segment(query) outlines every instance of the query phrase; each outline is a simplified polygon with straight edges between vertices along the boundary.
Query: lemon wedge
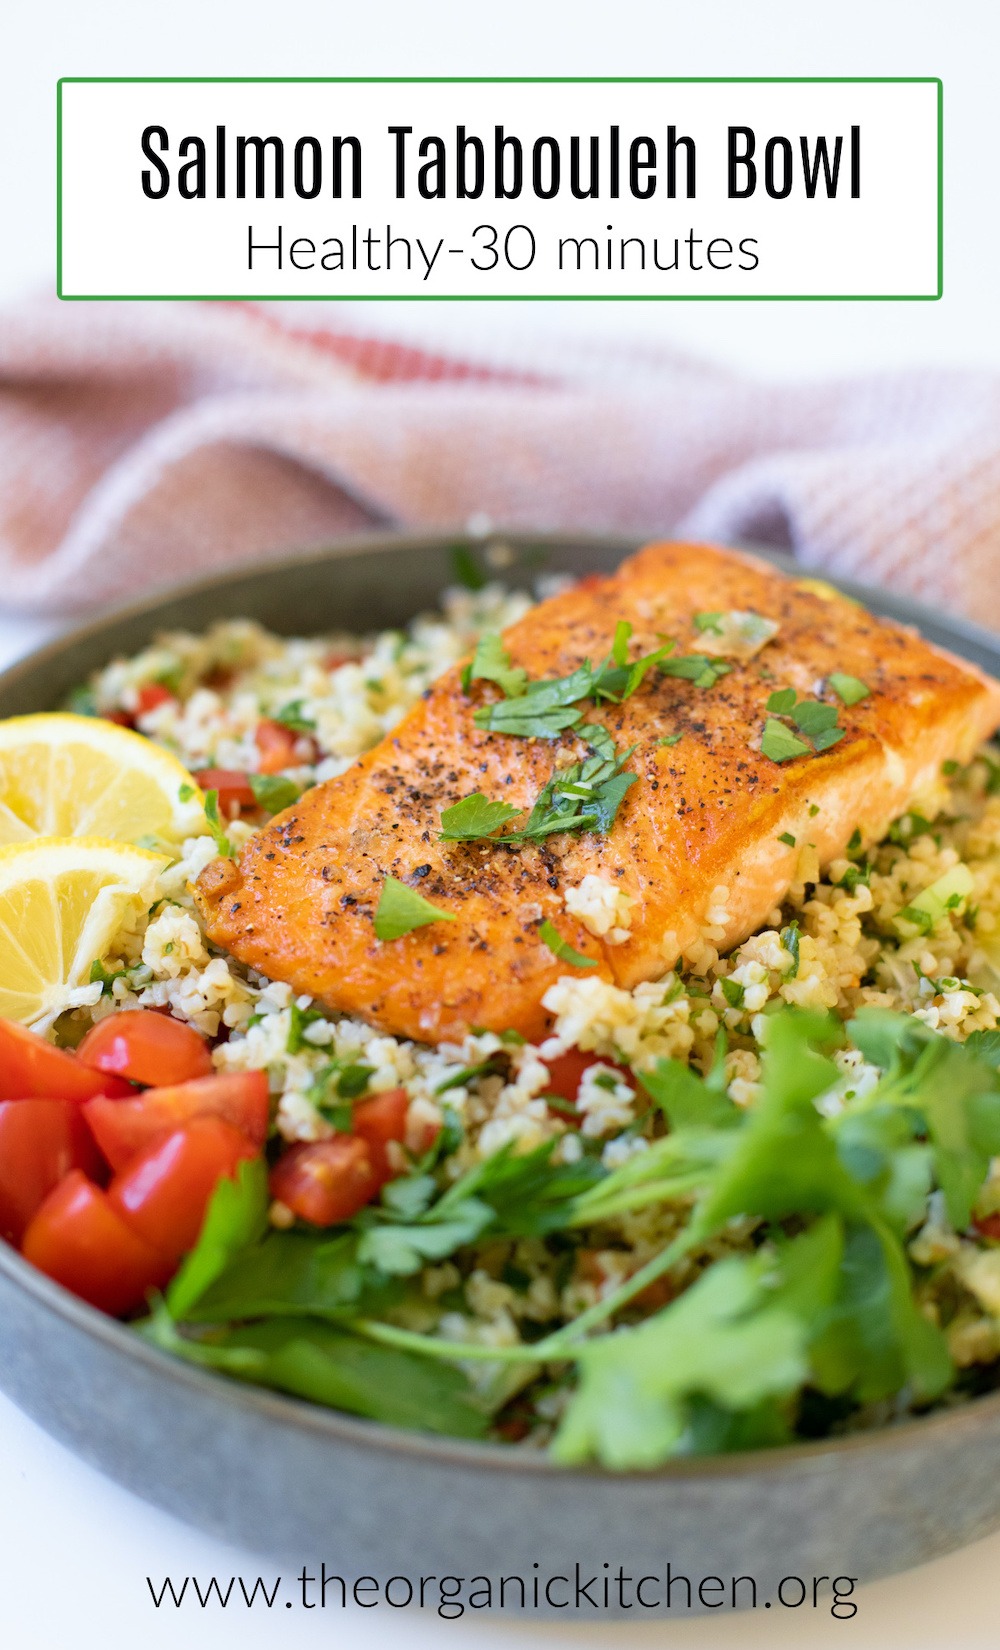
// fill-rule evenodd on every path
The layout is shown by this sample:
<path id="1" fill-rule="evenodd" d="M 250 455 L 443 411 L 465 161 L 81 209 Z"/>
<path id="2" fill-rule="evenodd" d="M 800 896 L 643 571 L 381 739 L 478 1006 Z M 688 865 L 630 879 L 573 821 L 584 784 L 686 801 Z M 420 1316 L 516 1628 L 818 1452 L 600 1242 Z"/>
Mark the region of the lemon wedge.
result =
<path id="1" fill-rule="evenodd" d="M 131 843 L 148 836 L 174 841 L 205 831 L 202 795 L 181 763 L 172 754 L 140 735 L 98 718 L 59 713 L 22 716 L 0 722 L 0 846 L 43 836 L 103 838 Z"/>
<path id="2" fill-rule="evenodd" d="M 155 896 L 156 877 L 169 861 L 163 856 L 133 846 L 95 838 L 40 838 L 0 849 L 0 1017 L 44 1029 L 67 1005 L 67 991 L 88 982 L 92 962 L 106 954 L 121 925 L 146 910 Z"/>

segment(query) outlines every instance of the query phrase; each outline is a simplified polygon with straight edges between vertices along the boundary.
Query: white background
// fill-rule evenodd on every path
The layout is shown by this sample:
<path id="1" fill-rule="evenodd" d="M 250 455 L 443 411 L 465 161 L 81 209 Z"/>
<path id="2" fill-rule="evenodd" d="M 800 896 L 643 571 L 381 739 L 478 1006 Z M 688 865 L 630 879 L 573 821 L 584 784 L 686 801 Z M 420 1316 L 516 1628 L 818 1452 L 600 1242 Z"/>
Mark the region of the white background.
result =
<path id="1" fill-rule="evenodd" d="M 328 0 L 171 1 L 169 9 L 122 0 L 39 0 L 30 6 L 3 0 L 0 58 L 0 297 L 54 284 L 54 87 L 60 74 L 932 74 L 946 81 L 946 297 L 937 304 L 491 306 L 371 305 L 372 318 L 421 336 L 516 329 L 659 338 L 758 373 L 786 377 L 933 363 L 958 366 L 1000 365 L 997 289 L 1000 240 L 993 155 L 1000 10 L 991 0 L 839 0 L 835 7 L 807 5 L 800 0 L 556 0 L 507 0 L 501 7 L 460 0 L 368 0 L 347 6 Z M 616 1629 L 396 1620 L 390 1633 L 373 1617 L 323 1619 L 290 1610 L 281 1622 L 263 1615 L 157 1616 L 142 1597 L 145 1573 L 230 1573 L 259 1567 L 136 1502 L 70 1456 L 0 1399 L 0 1645 L 9 1650 L 130 1650 L 137 1644 L 168 1650 L 282 1649 L 453 1646 L 458 1650 L 558 1650 L 634 1643 L 643 1649 L 823 1650 L 834 1643 L 864 1650 L 996 1650 L 1000 1538 L 863 1592 L 854 1622 L 809 1621 L 799 1616 L 716 1619 Z M 0 634 L 4 655 L 29 644 L 35 631 L 22 624 Z"/>
<path id="2" fill-rule="evenodd" d="M 933 83 L 731 84 L 502 83 L 496 84 L 96 84 L 69 81 L 63 88 L 63 293 L 69 297 L 162 296 L 577 296 L 935 295 L 938 288 L 938 89 Z M 244 199 L 237 198 L 237 136 L 275 134 L 283 146 L 283 199 L 275 199 L 275 160 L 269 152 L 259 201 L 251 149 Z M 511 201 L 494 196 L 494 132 L 498 128 L 522 146 L 521 193 Z M 458 198 L 455 138 L 459 128 L 481 140 L 484 178 L 479 200 Z M 444 142 L 444 198 L 427 200 L 418 193 L 421 141 L 432 133 Z M 755 137 L 753 167 L 737 166 L 737 186 L 755 191 L 746 199 L 728 199 L 729 127 L 749 128 Z M 817 179 L 812 200 L 806 194 L 800 138 L 817 168 L 820 137 L 832 164 L 839 148 L 835 196 Z M 598 140 L 597 199 L 576 200 L 571 191 L 571 137 L 580 141 L 584 186 L 591 186 L 590 136 Z M 342 200 L 331 199 L 332 137 L 355 135 L 360 151 L 358 200 L 350 150 L 342 160 Z M 319 192 L 307 200 L 294 192 L 293 153 L 302 136 L 319 145 L 321 178 L 307 162 L 305 184 Z M 188 134 L 200 139 L 206 155 L 203 199 L 183 198 L 177 182 L 194 183 Z M 551 200 L 534 193 L 532 151 L 544 133 L 541 188 L 552 189 L 552 139 L 559 147 L 560 174 Z M 628 187 L 631 145 L 648 162 L 649 138 L 656 144 L 656 165 L 643 170 L 638 187 L 655 193 L 637 200 Z M 677 147 L 675 200 L 667 196 L 668 130 L 670 126 L 690 144 Z M 218 126 L 226 132 L 225 198 L 218 198 L 214 143 Z M 610 127 L 620 130 L 619 199 L 611 199 Z M 858 131 L 858 198 L 852 198 L 852 131 Z M 149 129 L 149 145 L 167 176 L 142 155 L 141 134 Z M 773 181 L 768 172 L 770 139 L 780 138 Z M 687 198 L 691 145 L 694 153 L 694 199 Z M 788 194 L 770 199 L 767 182 Z"/>

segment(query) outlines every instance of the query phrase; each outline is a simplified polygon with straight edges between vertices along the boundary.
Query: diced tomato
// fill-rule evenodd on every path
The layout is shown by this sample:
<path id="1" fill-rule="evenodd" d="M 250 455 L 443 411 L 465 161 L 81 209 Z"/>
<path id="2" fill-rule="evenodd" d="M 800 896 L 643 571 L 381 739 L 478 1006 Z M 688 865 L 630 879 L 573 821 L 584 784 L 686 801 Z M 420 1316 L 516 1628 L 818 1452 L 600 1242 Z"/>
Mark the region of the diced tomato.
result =
<path id="1" fill-rule="evenodd" d="M 196 772 L 195 777 L 203 791 L 217 790 L 220 813 L 227 819 L 236 818 L 242 808 L 255 808 L 257 804 L 247 773 L 239 770 L 207 769 Z"/>
<path id="2" fill-rule="evenodd" d="M 11 1021 L 0 1020 L 0 1100 L 57 1099 L 82 1102 L 101 1094 L 129 1094 L 134 1092 L 128 1083 L 95 1071 L 74 1054 L 56 1047 L 37 1034 Z"/>
<path id="3" fill-rule="evenodd" d="M 102 719 L 126 728 L 133 729 L 135 724 L 133 716 L 123 710 L 115 710 L 103 713 Z"/>
<path id="4" fill-rule="evenodd" d="M 357 653 L 343 649 L 341 650 L 332 650 L 323 657 L 323 666 L 328 671 L 333 671 L 358 658 Z"/>
<path id="5" fill-rule="evenodd" d="M 633 1087 L 637 1087 L 637 1080 L 627 1068 L 592 1051 L 586 1052 L 574 1047 L 563 1054 L 544 1061 L 549 1071 L 549 1092 L 572 1104 L 576 1103 L 582 1076 L 588 1068 L 598 1063 L 611 1068 Z"/>
<path id="6" fill-rule="evenodd" d="M 356 1105 L 353 1112 L 352 1127 L 353 1134 L 364 1141 L 368 1148 L 371 1164 L 380 1186 L 400 1172 L 390 1164 L 388 1149 L 389 1142 L 402 1143 L 406 1136 L 406 1127 L 410 1098 L 405 1088 L 396 1088 L 379 1094 Z"/>
<path id="7" fill-rule="evenodd" d="M 1000 1242 L 1000 1210 L 980 1217 L 975 1217 L 972 1224 L 982 1235 L 993 1241 Z"/>
<path id="8" fill-rule="evenodd" d="M 269 1121 L 269 1092 L 266 1072 L 254 1071 L 222 1073 L 181 1084 L 149 1089 L 126 1100 L 95 1099 L 84 1108 L 85 1117 L 103 1154 L 114 1170 L 121 1170 L 164 1137 L 199 1117 L 218 1117 L 240 1132 L 259 1152 L 265 1144 Z"/>
<path id="9" fill-rule="evenodd" d="M 174 1263 L 197 1241 L 211 1195 L 222 1178 L 233 1178 L 241 1161 L 258 1155 L 256 1149 L 241 1133 L 217 1117 L 202 1117 L 177 1130 L 134 1160 L 125 1171 L 115 1176 L 107 1194 L 112 1205 L 148 1245 Z"/>
<path id="10" fill-rule="evenodd" d="M 78 1103 L 64 1100 L 24 1099 L 0 1103 L 0 1237 L 18 1245 L 29 1222 L 46 1197 L 72 1169 L 78 1169 L 96 1180 L 104 1168 Z"/>
<path id="11" fill-rule="evenodd" d="M 21 1251 L 31 1263 L 85 1301 L 113 1315 L 122 1315 L 139 1307 L 150 1289 L 163 1286 L 170 1274 L 171 1266 L 126 1222 L 105 1193 L 78 1170 L 71 1170 L 40 1206 L 26 1230 Z"/>
<path id="12" fill-rule="evenodd" d="M 351 1219 L 377 1194 L 380 1185 L 366 1142 L 357 1136 L 338 1135 L 331 1139 L 292 1145 L 276 1163 L 270 1175 L 270 1193 L 300 1218 L 318 1226 L 327 1226 Z"/>
<path id="13" fill-rule="evenodd" d="M 137 695 L 137 706 L 136 715 L 141 717 L 176 697 L 162 683 L 150 682 L 139 688 Z"/>
<path id="14" fill-rule="evenodd" d="M 302 763 L 303 757 L 299 752 L 300 742 L 304 739 L 310 748 L 306 760 L 315 755 L 314 741 L 280 723 L 269 719 L 263 719 L 257 724 L 254 735 L 259 754 L 259 771 L 265 774 L 273 774 Z"/>
<path id="15" fill-rule="evenodd" d="M 77 1057 L 84 1065 L 146 1084 L 161 1086 L 178 1084 L 212 1074 L 213 1068 L 207 1042 L 191 1025 L 153 1010 L 139 1009 L 111 1014 L 90 1029 L 77 1048 Z"/>

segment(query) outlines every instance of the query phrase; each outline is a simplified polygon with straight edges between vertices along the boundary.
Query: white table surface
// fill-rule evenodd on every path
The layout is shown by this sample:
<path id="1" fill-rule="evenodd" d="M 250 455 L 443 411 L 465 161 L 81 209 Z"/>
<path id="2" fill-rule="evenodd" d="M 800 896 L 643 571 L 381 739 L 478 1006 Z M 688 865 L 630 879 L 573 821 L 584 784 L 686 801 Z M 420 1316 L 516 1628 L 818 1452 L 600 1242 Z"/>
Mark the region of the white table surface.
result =
<path id="1" fill-rule="evenodd" d="M 335 1646 L 340 1650 L 374 1650 L 389 1638 L 403 1650 L 429 1650 L 444 1643 L 456 1650 L 557 1650 L 564 1645 L 596 1650 L 626 1637 L 625 1629 L 598 1621 L 539 1623 L 469 1617 L 444 1623 L 432 1614 L 307 1610 L 301 1607 L 211 1607 L 153 1608 L 145 1577 L 159 1587 L 168 1574 L 178 1587 L 184 1577 L 243 1577 L 250 1592 L 258 1574 L 270 1586 L 279 1571 L 266 1561 L 192 1530 L 112 1483 L 56 1442 L 0 1396 L 0 1650 L 115 1650 L 140 1643 L 149 1650 L 183 1645 L 186 1650 L 249 1650 L 280 1645 L 282 1650 Z M 644 1647 L 813 1650 L 849 1642 L 853 1650 L 998 1650 L 996 1579 L 1000 1574 L 999 1534 L 921 1569 L 859 1590 L 857 1616 L 846 1623 L 809 1610 L 628 1622 L 627 1642 Z M 0 668 L 56 631 L 59 625 L 0 616 Z"/>

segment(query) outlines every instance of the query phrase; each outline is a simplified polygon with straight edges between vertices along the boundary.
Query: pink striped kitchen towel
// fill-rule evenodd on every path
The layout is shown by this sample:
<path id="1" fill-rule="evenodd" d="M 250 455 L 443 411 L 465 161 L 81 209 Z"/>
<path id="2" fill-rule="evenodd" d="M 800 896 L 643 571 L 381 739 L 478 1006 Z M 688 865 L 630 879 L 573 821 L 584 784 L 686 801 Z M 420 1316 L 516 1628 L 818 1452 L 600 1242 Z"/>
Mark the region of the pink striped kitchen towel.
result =
<path id="1" fill-rule="evenodd" d="M 0 313 L 0 601 L 13 611 L 52 611 L 98 607 L 203 571 L 325 544 L 343 534 L 386 525 L 450 529 L 473 522 L 511 528 L 614 530 L 765 542 L 791 549 L 807 567 L 888 586 L 1000 628 L 1000 380 L 986 373 L 917 371 L 822 383 L 761 383 L 665 352 L 490 333 L 478 347 L 417 348 L 374 328 L 348 306 L 214 303 L 62 305 L 38 301 Z"/>

